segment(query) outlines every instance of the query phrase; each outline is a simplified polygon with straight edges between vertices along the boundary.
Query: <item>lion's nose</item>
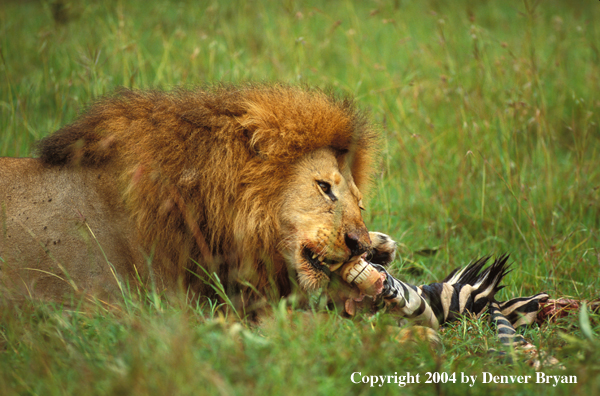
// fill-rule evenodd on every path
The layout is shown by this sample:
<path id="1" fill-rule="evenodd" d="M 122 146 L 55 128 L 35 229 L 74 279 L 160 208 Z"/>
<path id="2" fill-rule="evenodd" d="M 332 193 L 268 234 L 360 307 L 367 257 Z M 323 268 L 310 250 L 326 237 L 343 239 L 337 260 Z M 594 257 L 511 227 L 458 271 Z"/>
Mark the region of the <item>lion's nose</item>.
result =
<path id="1" fill-rule="evenodd" d="M 350 249 L 352 257 L 358 256 L 362 254 L 367 251 L 370 245 L 370 241 L 368 233 L 361 233 L 353 231 L 345 234 L 345 242 L 348 248 Z"/>

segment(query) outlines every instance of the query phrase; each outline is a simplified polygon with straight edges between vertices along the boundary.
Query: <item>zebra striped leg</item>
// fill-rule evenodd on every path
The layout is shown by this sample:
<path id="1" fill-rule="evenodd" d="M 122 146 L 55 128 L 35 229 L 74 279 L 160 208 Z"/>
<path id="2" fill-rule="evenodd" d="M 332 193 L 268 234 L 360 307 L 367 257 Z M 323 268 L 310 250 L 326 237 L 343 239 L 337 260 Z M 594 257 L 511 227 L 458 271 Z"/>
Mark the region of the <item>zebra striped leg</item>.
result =
<path id="1" fill-rule="evenodd" d="M 548 300 L 548 294 L 542 293 L 530 297 L 516 298 L 502 303 L 495 301 L 495 294 L 503 287 L 498 285 L 504 276 L 509 272 L 507 264 L 508 256 L 501 256 L 485 269 L 483 269 L 489 258 L 480 259 L 460 270 L 455 270 L 442 282 L 417 287 L 401 281 L 392 276 L 380 265 L 372 264 L 379 272 L 385 274 L 382 293 L 374 300 L 376 310 L 384 308 L 390 313 L 436 329 L 443 323 L 454 320 L 459 316 L 467 314 L 477 317 L 486 312 L 490 313 L 490 321 L 496 325 L 498 338 L 504 346 L 512 346 L 522 352 L 529 354 L 531 365 L 537 368 L 543 363 L 549 365 L 555 365 L 559 362 L 549 355 L 540 361 L 538 350 L 521 335 L 516 333 L 515 327 L 532 324 L 535 320 L 541 303 Z"/>
<path id="2" fill-rule="evenodd" d="M 489 304 L 490 321 L 496 325 L 498 337 L 502 344 L 506 346 L 512 346 L 514 351 L 527 355 L 527 360 L 530 365 L 538 371 L 543 365 L 564 368 L 556 358 L 542 353 L 532 344 L 521 335 L 516 332 L 516 328 L 534 323 L 541 304 L 548 300 L 548 295 L 544 292 L 533 296 L 517 298 L 502 303 L 494 302 Z"/>
<path id="3" fill-rule="evenodd" d="M 413 319 L 414 321 L 437 330 L 440 324 L 429 303 L 421 294 L 420 289 L 415 286 L 403 282 L 395 278 L 388 273 L 382 265 L 372 264 L 378 271 L 385 274 L 384 287 L 382 292 L 375 301 L 375 305 L 380 309 L 386 306 L 386 311 L 399 316 L 400 318 Z"/>
<path id="4" fill-rule="evenodd" d="M 497 302 L 491 302 L 489 305 L 490 322 L 494 323 L 496 327 L 499 340 L 504 346 L 529 344 L 522 335 L 516 333 L 515 329 L 512 324 L 503 314 Z"/>
<path id="5" fill-rule="evenodd" d="M 507 320 L 516 328 L 530 325 L 536 322 L 538 313 L 542 305 L 548 301 L 549 295 L 545 293 L 539 293 L 532 296 L 515 298 L 504 302 L 498 303 L 498 307 Z"/>
<path id="6" fill-rule="evenodd" d="M 455 319 L 458 315 L 469 314 L 478 316 L 486 310 L 489 302 L 494 300 L 494 296 L 500 288 L 499 284 L 503 277 L 508 272 L 507 263 L 507 256 L 501 256 L 490 266 L 483 269 L 489 258 L 485 258 L 478 260 L 461 270 L 455 270 L 442 282 L 417 287 L 401 281 L 392 276 L 380 265 L 372 264 L 379 272 L 385 274 L 385 279 L 383 283 L 383 290 L 376 301 L 379 308 L 386 307 L 387 310 L 404 318 L 412 319 L 425 325 L 437 329 L 441 324 Z"/>

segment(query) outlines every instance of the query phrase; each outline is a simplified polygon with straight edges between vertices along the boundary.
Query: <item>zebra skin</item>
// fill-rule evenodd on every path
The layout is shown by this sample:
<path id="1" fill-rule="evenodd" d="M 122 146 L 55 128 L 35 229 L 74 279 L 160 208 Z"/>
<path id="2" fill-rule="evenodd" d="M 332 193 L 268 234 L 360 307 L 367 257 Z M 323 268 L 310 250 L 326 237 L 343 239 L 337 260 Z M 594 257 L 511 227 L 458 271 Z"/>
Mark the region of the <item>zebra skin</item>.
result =
<path id="1" fill-rule="evenodd" d="M 507 254 L 495 259 L 491 265 L 484 267 L 491 257 L 484 257 L 471 263 L 465 267 L 454 270 L 441 282 L 427 285 L 415 286 L 401 281 L 391 275 L 382 265 L 371 263 L 374 268 L 385 276 L 383 283 L 383 291 L 373 300 L 373 310 L 378 311 L 382 310 L 401 319 L 409 319 L 414 323 L 429 327 L 437 330 L 441 325 L 455 320 L 464 314 L 478 318 L 487 312 L 491 323 L 495 325 L 498 338 L 503 345 L 513 347 L 529 354 L 531 365 L 538 368 L 543 364 L 555 365 L 559 361 L 547 355 L 541 363 L 536 348 L 514 329 L 533 324 L 536 320 L 539 309 L 549 298 L 547 293 L 539 293 L 533 296 L 516 298 L 503 302 L 498 302 L 495 298 L 496 293 L 503 288 L 499 283 L 510 272 Z"/>
<path id="2" fill-rule="evenodd" d="M 533 296 L 516 298 L 503 302 L 496 302 L 495 297 L 496 293 L 503 288 L 500 283 L 506 274 L 510 271 L 507 264 L 508 255 L 503 255 L 496 259 L 491 265 L 484 269 L 485 264 L 490 260 L 488 256 L 475 261 L 464 268 L 454 270 L 441 282 L 427 285 L 415 286 L 401 281 L 394 277 L 381 265 L 371 263 L 378 271 L 386 275 L 382 293 L 377 296 L 375 303 L 378 309 L 385 308 L 388 312 L 398 314 L 404 318 L 410 319 L 437 330 L 441 324 L 455 320 L 459 316 L 467 314 L 477 317 L 486 312 L 492 307 L 498 318 L 495 322 L 501 322 L 502 326 L 519 327 L 532 324 L 536 318 L 540 303 L 545 301 L 550 297 L 545 293 L 540 293 Z M 501 334 L 507 334 L 504 327 L 501 328 Z"/>

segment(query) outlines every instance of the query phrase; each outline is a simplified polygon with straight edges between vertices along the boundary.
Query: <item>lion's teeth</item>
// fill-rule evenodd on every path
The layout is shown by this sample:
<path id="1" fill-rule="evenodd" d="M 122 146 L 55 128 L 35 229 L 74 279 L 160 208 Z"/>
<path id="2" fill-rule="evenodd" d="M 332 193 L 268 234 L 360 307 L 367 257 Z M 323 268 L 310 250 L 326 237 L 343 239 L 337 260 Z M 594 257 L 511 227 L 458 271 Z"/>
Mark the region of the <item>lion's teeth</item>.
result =
<path id="1" fill-rule="evenodd" d="M 313 254 L 312 259 L 314 259 L 318 256 L 316 254 Z"/>
<path id="2" fill-rule="evenodd" d="M 318 261 L 323 262 L 324 258 L 325 257 L 320 256 L 319 258 L 318 256 Z"/>

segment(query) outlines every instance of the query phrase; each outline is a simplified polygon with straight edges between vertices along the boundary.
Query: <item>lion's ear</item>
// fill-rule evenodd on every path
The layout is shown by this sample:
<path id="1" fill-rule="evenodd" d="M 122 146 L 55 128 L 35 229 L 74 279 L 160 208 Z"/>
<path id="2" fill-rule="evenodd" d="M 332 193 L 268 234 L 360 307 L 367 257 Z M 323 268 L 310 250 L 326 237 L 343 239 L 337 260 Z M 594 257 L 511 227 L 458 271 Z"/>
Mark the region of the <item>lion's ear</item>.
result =
<path id="1" fill-rule="evenodd" d="M 245 142 L 249 151 L 252 155 L 258 156 L 263 158 L 267 157 L 263 154 L 261 154 L 261 150 L 257 141 L 253 140 L 254 133 L 251 129 L 245 128 L 242 129 L 242 133 Z"/>
<path id="2" fill-rule="evenodd" d="M 264 159 L 268 159 L 275 160 L 279 162 L 288 162 L 315 148 L 310 142 L 312 134 L 308 133 L 303 129 L 291 122 L 283 122 L 278 119 L 275 114 L 259 109 L 252 110 L 237 119 L 246 139 L 246 143 L 250 152 Z"/>
<path id="3" fill-rule="evenodd" d="M 268 143 L 259 138 L 256 137 L 260 136 L 253 131 L 245 128 L 243 131 L 248 149 L 251 154 L 265 160 L 271 157 L 275 157 L 272 152 L 269 152 L 268 148 Z"/>
<path id="4" fill-rule="evenodd" d="M 269 144 L 265 137 L 264 129 L 266 125 L 262 123 L 257 122 L 257 120 L 251 117 L 247 113 L 239 117 L 236 117 L 236 121 L 241 129 L 241 135 L 248 149 L 251 154 L 266 159 L 269 155 L 268 151 Z"/>

